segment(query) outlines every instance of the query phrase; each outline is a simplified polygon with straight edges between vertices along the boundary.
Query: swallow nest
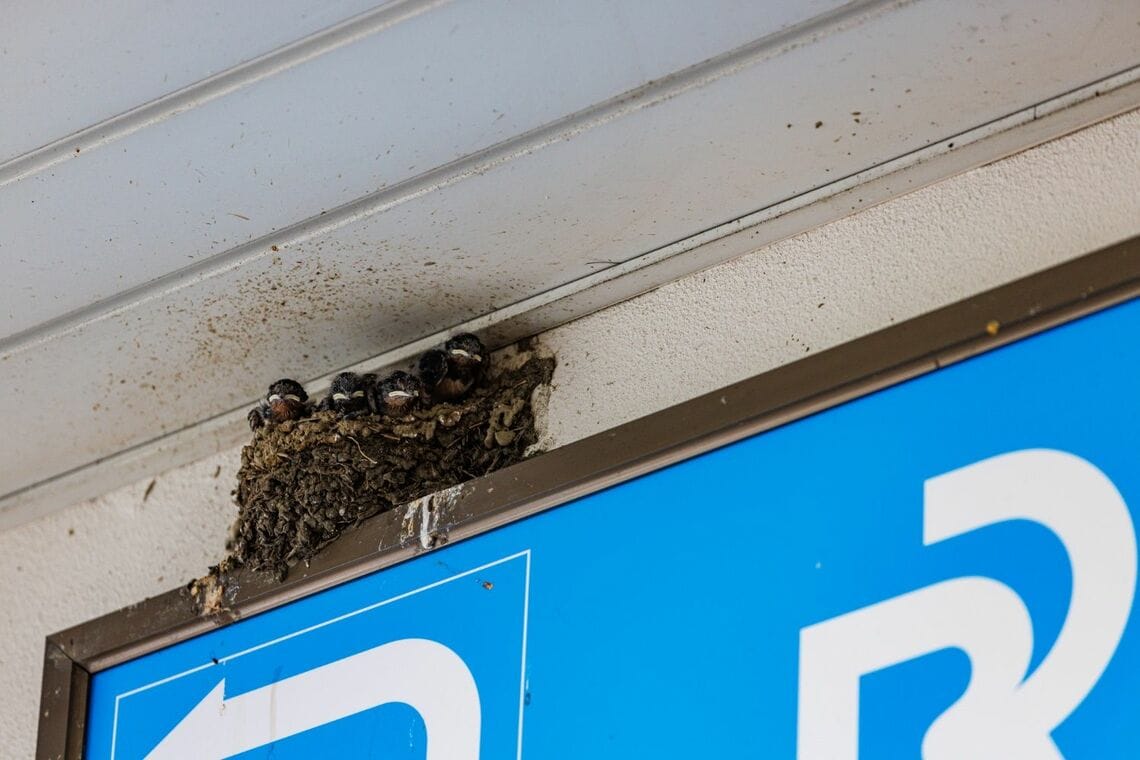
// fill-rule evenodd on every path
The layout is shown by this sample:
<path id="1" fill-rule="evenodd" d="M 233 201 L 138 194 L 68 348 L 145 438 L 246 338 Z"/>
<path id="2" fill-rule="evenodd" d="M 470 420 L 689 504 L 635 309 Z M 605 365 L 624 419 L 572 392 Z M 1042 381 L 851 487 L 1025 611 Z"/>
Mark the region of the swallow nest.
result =
<path id="1" fill-rule="evenodd" d="M 235 497 L 239 513 L 232 531 L 226 568 L 242 565 L 284 577 L 290 566 L 307 560 L 346 529 L 370 517 L 420 497 L 520 461 L 531 453 L 538 436 L 535 429 L 535 405 L 548 389 L 555 365 L 554 358 L 531 350 L 521 350 L 508 357 L 497 357 L 488 375 L 463 400 L 438 404 L 402 417 L 370 415 L 346 420 L 331 411 L 316 412 L 312 417 L 260 429 L 243 449 Z"/>

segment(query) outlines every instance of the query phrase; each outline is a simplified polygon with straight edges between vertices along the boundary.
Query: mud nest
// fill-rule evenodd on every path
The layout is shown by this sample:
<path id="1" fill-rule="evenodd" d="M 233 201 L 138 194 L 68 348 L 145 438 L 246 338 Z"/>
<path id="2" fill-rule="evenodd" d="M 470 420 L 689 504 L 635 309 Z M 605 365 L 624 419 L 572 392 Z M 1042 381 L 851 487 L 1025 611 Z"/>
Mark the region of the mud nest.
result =
<path id="1" fill-rule="evenodd" d="M 555 366 L 554 358 L 523 354 L 502 363 L 462 401 L 438 404 L 403 417 L 365 416 L 353 419 L 340 418 L 333 412 L 318 412 L 308 418 L 259 430 L 250 444 L 243 448 L 235 497 L 239 512 L 232 534 L 227 568 L 242 565 L 283 577 L 291 565 L 308 559 L 351 525 L 410 501 L 522 460 L 537 439 L 532 401 L 536 389 L 549 383 Z"/>

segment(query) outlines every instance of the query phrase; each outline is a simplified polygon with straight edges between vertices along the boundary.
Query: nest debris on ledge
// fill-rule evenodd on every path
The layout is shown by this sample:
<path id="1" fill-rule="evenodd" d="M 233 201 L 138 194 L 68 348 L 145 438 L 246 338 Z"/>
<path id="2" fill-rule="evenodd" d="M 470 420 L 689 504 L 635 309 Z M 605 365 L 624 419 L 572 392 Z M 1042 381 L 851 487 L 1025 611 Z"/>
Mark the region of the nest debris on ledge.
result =
<path id="1" fill-rule="evenodd" d="M 555 366 L 555 359 L 526 350 L 497 363 L 488 375 L 463 399 L 415 411 L 404 417 L 369 415 L 345 419 L 330 411 L 317 412 L 309 417 L 259 429 L 251 443 L 243 448 L 235 497 L 239 513 L 232 532 L 229 557 L 219 569 L 224 571 L 242 565 L 283 578 L 292 564 L 305 561 L 349 527 L 365 519 L 428 494 L 486 474 L 523 459 L 537 439 L 532 401 L 535 389 L 549 385 Z"/>

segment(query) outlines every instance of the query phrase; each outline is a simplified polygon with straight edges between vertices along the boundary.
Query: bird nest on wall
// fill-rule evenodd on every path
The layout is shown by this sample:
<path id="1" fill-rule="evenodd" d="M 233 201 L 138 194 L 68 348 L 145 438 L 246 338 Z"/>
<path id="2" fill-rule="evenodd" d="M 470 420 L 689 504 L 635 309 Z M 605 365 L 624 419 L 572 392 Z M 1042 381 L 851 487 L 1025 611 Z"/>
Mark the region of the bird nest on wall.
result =
<path id="1" fill-rule="evenodd" d="M 307 560 L 346 529 L 367 518 L 436 491 L 479 477 L 526 458 L 536 441 L 534 391 L 549 385 L 555 366 L 554 358 L 523 350 L 507 360 L 501 360 L 463 398 L 396 416 L 367 413 L 346 417 L 331 409 L 317 410 L 310 416 L 258 428 L 251 443 L 244 447 L 235 496 L 239 512 L 233 531 L 226 567 L 242 565 L 284 577 L 290 565 Z"/>

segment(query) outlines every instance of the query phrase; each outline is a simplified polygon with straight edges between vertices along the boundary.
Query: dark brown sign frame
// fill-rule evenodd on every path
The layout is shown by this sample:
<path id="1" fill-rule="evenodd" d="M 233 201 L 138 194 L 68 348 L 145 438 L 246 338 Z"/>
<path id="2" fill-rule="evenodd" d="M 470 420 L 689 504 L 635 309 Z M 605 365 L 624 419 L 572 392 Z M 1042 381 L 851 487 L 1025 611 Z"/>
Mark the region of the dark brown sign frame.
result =
<path id="1" fill-rule="evenodd" d="M 466 539 L 717 447 L 787 423 L 1116 304 L 1140 296 L 1140 236 L 1099 251 L 623 425 L 376 517 L 340 537 L 306 566 L 296 565 L 282 583 L 244 570 L 226 578 L 225 612 L 202 616 L 186 586 L 47 637 L 36 757 L 42 760 L 71 760 L 82 757 L 89 679 L 92 674 L 191 637 L 403 561 L 453 541 Z"/>

